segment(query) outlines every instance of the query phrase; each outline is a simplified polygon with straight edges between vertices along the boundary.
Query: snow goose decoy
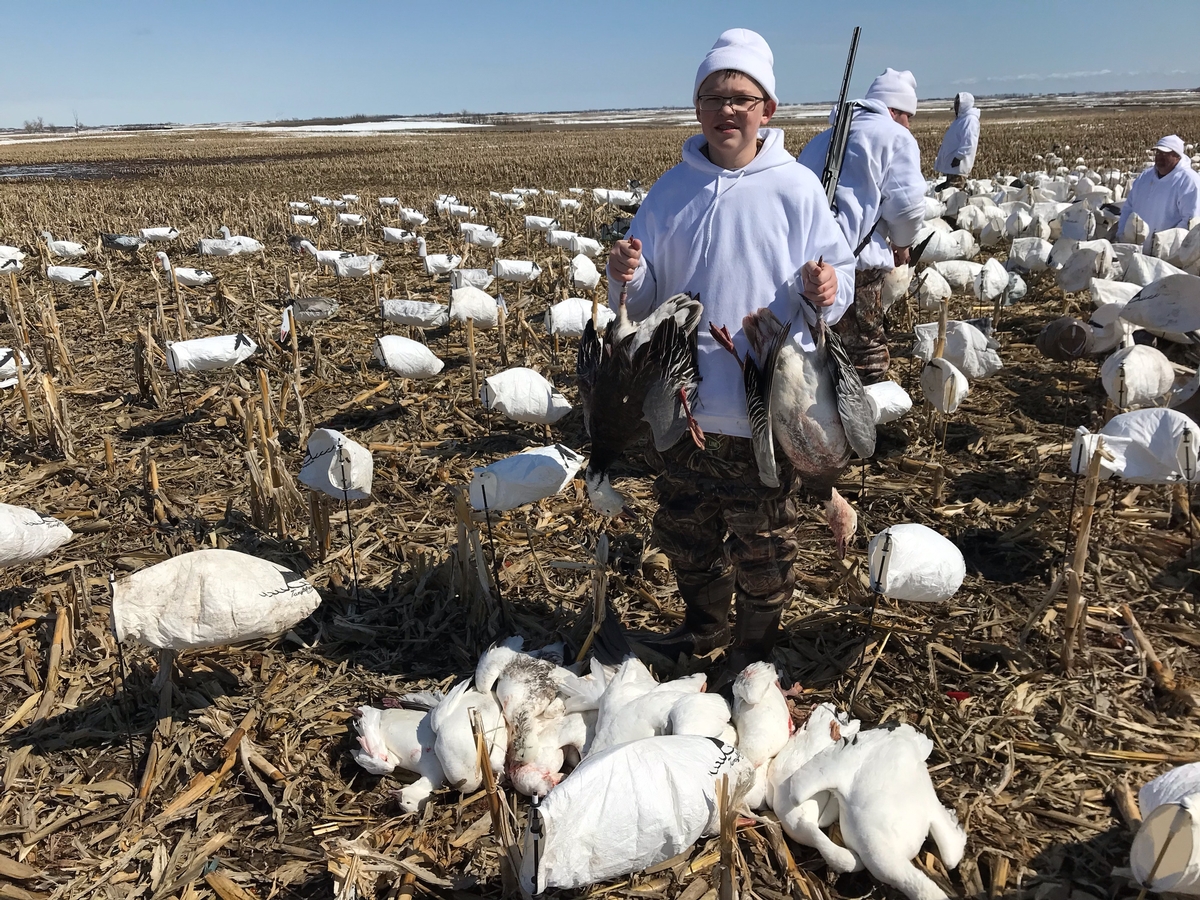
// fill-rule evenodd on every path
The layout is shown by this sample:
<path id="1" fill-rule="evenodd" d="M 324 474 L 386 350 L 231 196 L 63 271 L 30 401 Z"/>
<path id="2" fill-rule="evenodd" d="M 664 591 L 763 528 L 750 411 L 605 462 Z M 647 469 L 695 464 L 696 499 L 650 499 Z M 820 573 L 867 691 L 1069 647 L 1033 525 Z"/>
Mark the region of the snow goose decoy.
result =
<path id="1" fill-rule="evenodd" d="M 812 493 L 823 500 L 839 558 L 843 558 L 857 527 L 857 514 L 833 486 L 855 452 L 862 460 L 873 456 L 875 447 L 875 420 L 860 379 L 840 341 L 805 297 L 801 303 L 816 343 L 814 351 L 805 351 L 791 336 L 791 323 L 784 324 L 766 307 L 743 319 L 742 328 L 759 363 L 748 355 L 743 359 L 737 352 L 727 328 L 709 324 L 712 335 L 742 366 L 754 451 L 762 484 L 773 487 L 780 485 L 775 457 L 775 440 Z"/>
<path id="2" fill-rule="evenodd" d="M 346 253 L 333 261 L 333 271 L 337 277 L 361 278 L 379 273 L 383 267 L 383 260 L 377 254 L 368 254 L 358 255 Z"/>
<path id="3" fill-rule="evenodd" d="M 168 242 L 173 241 L 178 238 L 179 232 L 176 228 L 168 226 L 158 226 L 140 229 L 139 234 L 143 239 L 153 242 Z"/>
<path id="4" fill-rule="evenodd" d="M 384 227 L 382 229 L 382 237 L 384 242 L 391 243 L 405 244 L 417 242 L 418 236 L 415 232 L 407 231 L 401 228 Z"/>
<path id="5" fill-rule="evenodd" d="M 289 245 L 296 251 L 306 251 L 314 257 L 319 268 L 334 269 L 336 261 L 344 256 L 353 256 L 346 251 L 338 250 L 318 250 L 309 240 L 303 239 L 295 241 L 289 238 Z"/>
<path id="6" fill-rule="evenodd" d="M 424 237 L 417 237 L 418 255 L 422 258 L 425 270 L 428 275 L 439 275 L 448 273 L 458 267 L 462 260 L 461 256 L 449 254 L 428 254 Z"/>
<path id="7" fill-rule="evenodd" d="M 216 277 L 213 273 L 206 270 L 184 267 L 176 267 L 172 265 L 166 253 L 159 250 L 155 255 L 162 267 L 164 272 L 170 275 L 174 272 L 174 277 L 178 284 L 188 287 L 198 287 L 211 283 Z"/>
<path id="8" fill-rule="evenodd" d="M 92 283 L 98 283 L 104 278 L 98 270 L 72 266 L 49 266 L 46 270 L 47 277 L 51 282 L 81 286 L 85 286 Z"/>
<path id="9" fill-rule="evenodd" d="M 87 255 L 87 248 L 80 243 L 63 240 L 54 240 L 48 230 L 41 233 L 50 255 L 66 258 L 77 258 Z"/>
<path id="10" fill-rule="evenodd" d="M 576 369 L 585 424 L 593 446 L 585 478 L 591 504 L 604 515 L 613 516 L 623 510 L 623 498 L 611 485 L 608 469 L 637 438 L 645 423 L 649 424 L 657 449 L 670 448 L 687 430 L 698 447 L 704 448 L 704 434 L 690 411 L 698 386 L 696 330 L 704 310 L 697 296 L 685 293 L 674 295 L 639 323 L 630 323 L 623 293 L 620 300 L 617 319 L 608 325 L 602 342 L 591 319 L 587 322 L 579 345 Z"/>
<path id="11" fill-rule="evenodd" d="M 245 253 L 252 253 L 259 252 L 264 249 L 264 245 L 260 242 L 247 236 L 241 235 L 234 235 L 227 226 L 222 225 L 219 229 L 223 236 L 223 239 L 234 243 L 240 247 L 240 252 Z"/>
<path id="12" fill-rule="evenodd" d="M 145 237 L 117 234 L 100 233 L 100 245 L 106 250 L 116 251 L 134 254 L 149 241 Z"/>

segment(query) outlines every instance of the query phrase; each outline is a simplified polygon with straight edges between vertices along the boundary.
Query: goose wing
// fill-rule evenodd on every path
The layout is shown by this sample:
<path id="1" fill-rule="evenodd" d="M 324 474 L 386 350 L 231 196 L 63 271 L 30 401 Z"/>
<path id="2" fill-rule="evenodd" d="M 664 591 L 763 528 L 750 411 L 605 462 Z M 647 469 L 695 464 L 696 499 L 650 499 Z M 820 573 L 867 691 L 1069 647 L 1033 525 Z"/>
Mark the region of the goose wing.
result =
<path id="1" fill-rule="evenodd" d="M 849 357 L 839 336 L 821 322 L 818 326 L 823 330 L 826 349 L 826 366 L 834 385 L 839 416 L 848 442 L 857 456 L 862 459 L 868 459 L 875 453 L 876 433 L 874 418 L 860 378 Z"/>
<path id="2" fill-rule="evenodd" d="M 752 443 L 761 482 L 768 487 L 778 487 L 780 483 L 775 455 L 771 397 L 778 357 L 791 332 L 791 320 L 776 330 L 766 347 L 761 365 L 755 361 L 751 353 L 746 354 L 743 369 L 743 375 Z"/>
<path id="3" fill-rule="evenodd" d="M 673 446 L 682 436 L 687 427 L 687 418 L 679 392 L 684 390 L 690 405 L 699 379 L 696 364 L 697 341 L 695 332 L 686 333 L 675 317 L 668 317 L 659 323 L 650 341 L 639 356 L 646 379 L 646 392 L 642 407 L 642 418 L 650 425 L 656 448 L 661 452 Z"/>
<path id="4" fill-rule="evenodd" d="M 585 426 L 590 436 L 593 432 L 591 421 L 593 407 L 593 395 L 601 366 L 603 349 L 593 321 L 588 319 L 577 351 L 576 372 L 579 395 L 583 409 Z"/>

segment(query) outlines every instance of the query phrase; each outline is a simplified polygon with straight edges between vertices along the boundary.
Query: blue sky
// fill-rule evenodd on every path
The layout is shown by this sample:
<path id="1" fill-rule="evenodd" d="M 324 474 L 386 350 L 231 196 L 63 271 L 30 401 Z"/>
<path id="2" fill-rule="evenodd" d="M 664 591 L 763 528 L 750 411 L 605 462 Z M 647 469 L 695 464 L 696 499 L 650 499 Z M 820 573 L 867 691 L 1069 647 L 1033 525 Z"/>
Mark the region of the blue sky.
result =
<path id="1" fill-rule="evenodd" d="M 169 121 L 191 123 L 340 115 L 520 111 L 686 105 L 697 63 L 723 28 L 742 26 L 761 31 L 774 49 L 778 92 L 784 102 L 817 101 L 835 96 L 853 25 L 864 26 L 853 91 L 861 96 L 872 76 L 888 65 L 914 70 L 922 98 L 969 90 L 977 94 L 1200 87 L 1200 5 L 1061 0 L 908 0 L 904 2 L 653 2 L 586 2 L 531 0 L 509 3 L 456 0 L 441 3 L 287 0 L 140 0 L 4 0 L 5 51 L 0 56 L 0 127 L 17 127 L 34 116 L 56 124 L 108 124 Z"/>

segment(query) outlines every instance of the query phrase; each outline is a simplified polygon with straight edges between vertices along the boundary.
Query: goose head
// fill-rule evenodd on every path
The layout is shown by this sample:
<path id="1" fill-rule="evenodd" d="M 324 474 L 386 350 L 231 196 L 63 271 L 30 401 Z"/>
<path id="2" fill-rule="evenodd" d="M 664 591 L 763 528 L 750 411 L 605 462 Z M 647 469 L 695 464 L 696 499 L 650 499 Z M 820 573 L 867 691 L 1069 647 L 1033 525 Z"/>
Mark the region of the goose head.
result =
<path id="1" fill-rule="evenodd" d="M 231 237 L 231 233 L 230 229 L 226 225 L 222 225 L 219 230 L 225 240 L 229 240 Z"/>
<path id="2" fill-rule="evenodd" d="M 52 234 L 48 231 L 42 231 L 41 235 L 46 242 L 48 243 L 52 241 Z"/>
<path id="3" fill-rule="evenodd" d="M 166 253 L 162 251 L 158 251 L 156 254 L 156 258 L 160 263 L 164 271 L 170 272 L 171 267 L 169 259 Z"/>
<path id="4" fill-rule="evenodd" d="M 423 258 L 427 256 L 426 243 L 424 237 L 419 236 L 417 239 L 418 251 L 418 255 Z"/>
<path id="5" fill-rule="evenodd" d="M 317 256 L 317 250 L 311 242 L 307 240 L 304 240 L 299 243 L 299 247 L 314 256 Z"/>
<path id="6" fill-rule="evenodd" d="M 825 506 L 828 524 L 834 540 L 838 559 L 844 559 L 847 551 L 855 536 L 857 528 L 857 514 L 854 508 L 841 496 L 837 490 L 833 489 L 830 497 Z"/>
<path id="7" fill-rule="evenodd" d="M 590 467 L 585 474 L 585 483 L 590 501 L 594 509 L 601 514 L 608 517 L 614 517 L 620 514 L 625 508 L 624 497 L 612 487 L 608 473 L 594 471 Z"/>

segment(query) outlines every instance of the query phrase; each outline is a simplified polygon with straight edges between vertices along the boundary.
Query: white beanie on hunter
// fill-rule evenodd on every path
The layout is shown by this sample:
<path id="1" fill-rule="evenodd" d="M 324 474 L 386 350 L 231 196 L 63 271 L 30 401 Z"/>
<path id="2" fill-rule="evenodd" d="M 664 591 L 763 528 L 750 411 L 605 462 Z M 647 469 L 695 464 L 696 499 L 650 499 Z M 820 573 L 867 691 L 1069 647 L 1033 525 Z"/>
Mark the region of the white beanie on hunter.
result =
<path id="1" fill-rule="evenodd" d="M 727 70 L 734 70 L 745 74 L 756 81 L 771 100 L 779 102 L 775 90 L 775 79 L 773 71 L 773 54 L 764 38 L 750 29 L 736 28 L 723 32 L 703 60 L 697 72 L 693 92 L 693 102 L 698 97 L 702 83 L 712 73 Z"/>
<path id="2" fill-rule="evenodd" d="M 881 101 L 889 108 L 912 115 L 916 113 L 917 107 L 916 80 L 911 71 L 894 69 L 889 67 L 872 82 L 864 99 Z"/>

